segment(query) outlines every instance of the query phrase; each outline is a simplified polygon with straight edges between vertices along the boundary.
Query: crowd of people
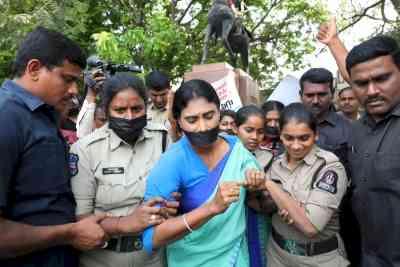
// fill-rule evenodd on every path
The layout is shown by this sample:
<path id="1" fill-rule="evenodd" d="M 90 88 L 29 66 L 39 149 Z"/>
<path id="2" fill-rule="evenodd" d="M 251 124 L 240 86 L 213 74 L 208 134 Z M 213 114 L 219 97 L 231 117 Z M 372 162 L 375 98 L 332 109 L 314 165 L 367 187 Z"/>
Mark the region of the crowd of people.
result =
<path id="1" fill-rule="evenodd" d="M 131 74 L 119 73 L 108 77 L 98 69 L 85 70 L 83 97 L 78 84 L 86 67 L 86 56 L 79 46 L 61 33 L 40 27 L 28 33 L 18 49 L 13 68 L 13 77 L 2 84 L 0 94 L 0 149 L 4 153 L 0 166 L 0 267 L 144 266 L 153 267 L 225 266 L 250 267 L 335 266 L 389 267 L 400 266 L 400 252 L 398 248 L 400 215 L 397 205 L 400 200 L 400 155 L 399 149 L 400 118 L 400 49 L 395 40 L 386 36 L 378 36 L 363 42 L 348 52 L 337 34 L 335 20 L 320 26 L 318 40 L 328 46 L 348 87 L 335 88 L 333 74 L 325 68 L 310 68 L 299 80 L 301 102 L 285 106 L 277 101 L 267 101 L 259 105 L 245 105 L 236 111 L 220 109 L 220 100 L 212 85 L 202 80 L 186 81 L 173 93 L 168 75 L 154 69 L 143 79 Z"/>

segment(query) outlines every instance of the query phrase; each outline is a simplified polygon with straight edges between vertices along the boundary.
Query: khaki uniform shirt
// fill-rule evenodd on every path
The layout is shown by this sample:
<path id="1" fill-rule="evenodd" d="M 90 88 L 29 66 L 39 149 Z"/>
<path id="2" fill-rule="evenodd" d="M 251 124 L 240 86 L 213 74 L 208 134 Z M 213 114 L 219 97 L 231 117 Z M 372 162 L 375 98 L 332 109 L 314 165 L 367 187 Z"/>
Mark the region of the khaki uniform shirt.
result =
<path id="1" fill-rule="evenodd" d="M 271 160 L 273 160 L 273 155 L 270 151 L 261 149 L 257 149 L 254 153 L 255 156 L 260 165 L 261 169 L 263 170 L 270 165 Z"/>
<path id="2" fill-rule="evenodd" d="M 169 128 L 168 113 L 166 109 L 161 110 L 155 107 L 153 103 L 152 103 L 148 105 L 147 112 L 147 120 L 152 122 L 155 123 L 159 123 L 163 125 L 168 129 Z"/>
<path id="3" fill-rule="evenodd" d="M 277 214 L 273 215 L 272 224 L 275 230 L 287 239 L 303 242 L 312 241 L 319 241 L 328 239 L 339 232 L 338 209 L 342 198 L 346 191 L 348 182 L 344 167 L 333 153 L 326 151 L 315 146 L 293 171 L 289 169 L 286 153 L 280 156 L 273 164 L 267 174 L 267 178 L 272 179 L 280 183 L 283 190 L 290 194 L 291 196 L 305 207 L 307 216 L 311 223 L 318 229 L 319 233 L 312 239 L 308 238 L 294 226 L 286 224 Z M 320 165 L 324 165 L 321 170 Z M 317 178 L 313 181 L 314 176 Z"/>
<path id="4" fill-rule="evenodd" d="M 108 128 L 108 124 L 96 130 L 91 134 L 80 140 L 72 146 L 71 152 L 76 159 L 76 164 L 70 161 L 70 167 L 74 176 L 71 181 L 77 204 L 76 213 L 78 215 L 91 213 L 106 212 L 110 213 L 115 216 L 125 216 L 129 214 L 142 202 L 145 190 L 146 182 L 146 178 L 149 172 L 158 160 L 162 152 L 162 140 L 163 136 L 162 132 L 167 130 L 158 124 L 153 124 L 149 122 L 134 147 L 131 146 L 118 137 L 113 131 Z"/>

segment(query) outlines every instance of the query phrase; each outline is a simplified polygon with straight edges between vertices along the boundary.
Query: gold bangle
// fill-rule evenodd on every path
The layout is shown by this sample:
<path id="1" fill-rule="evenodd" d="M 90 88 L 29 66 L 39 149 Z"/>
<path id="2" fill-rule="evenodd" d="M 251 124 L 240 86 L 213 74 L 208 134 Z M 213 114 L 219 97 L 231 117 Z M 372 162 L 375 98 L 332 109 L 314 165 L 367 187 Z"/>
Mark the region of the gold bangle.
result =
<path id="1" fill-rule="evenodd" d="M 186 227 L 189 231 L 190 232 L 191 232 L 192 234 L 193 230 L 189 225 L 186 219 L 185 214 L 183 214 L 182 217 L 184 223 Z"/>

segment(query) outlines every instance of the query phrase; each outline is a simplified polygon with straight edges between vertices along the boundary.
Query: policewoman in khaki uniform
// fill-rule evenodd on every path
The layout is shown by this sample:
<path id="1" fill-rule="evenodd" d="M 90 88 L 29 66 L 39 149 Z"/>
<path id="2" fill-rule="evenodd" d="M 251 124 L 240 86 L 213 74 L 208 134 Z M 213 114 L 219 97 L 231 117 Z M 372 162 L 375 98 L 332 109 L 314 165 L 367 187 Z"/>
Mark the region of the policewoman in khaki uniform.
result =
<path id="1" fill-rule="evenodd" d="M 268 266 L 275 267 L 284 266 L 289 267 L 302 266 L 335 267 L 348 266 L 349 262 L 345 258 L 344 248 L 339 234 L 338 208 L 347 187 L 348 182 L 344 167 L 333 153 L 321 149 L 315 145 L 317 137 L 316 122 L 311 113 L 299 102 L 286 107 L 282 114 L 281 123 L 282 128 L 281 138 L 286 151 L 272 164 L 271 169 L 267 171 L 266 191 L 277 206 L 278 210 L 286 214 L 274 214 L 272 218 L 272 234 L 267 249 Z"/>
<path id="2" fill-rule="evenodd" d="M 110 236 L 110 240 L 101 248 L 91 251 L 83 252 L 80 259 L 80 266 L 97 267 L 134 267 L 164 267 L 164 260 L 163 249 L 149 256 L 142 250 L 142 241 L 139 234 L 147 227 L 161 223 L 163 219 L 160 215 L 162 209 L 154 206 L 164 200 L 154 199 L 142 204 L 146 183 L 146 178 L 149 172 L 160 157 L 167 144 L 167 132 L 162 125 L 147 122 L 146 115 L 146 93 L 143 83 L 139 78 L 124 74 L 117 74 L 104 83 L 103 103 L 108 117 L 108 123 L 82 139 L 72 146 L 69 163 L 72 175 L 72 187 L 77 203 L 76 214 L 80 217 L 94 213 L 107 213 L 111 216 L 100 224 Z"/>

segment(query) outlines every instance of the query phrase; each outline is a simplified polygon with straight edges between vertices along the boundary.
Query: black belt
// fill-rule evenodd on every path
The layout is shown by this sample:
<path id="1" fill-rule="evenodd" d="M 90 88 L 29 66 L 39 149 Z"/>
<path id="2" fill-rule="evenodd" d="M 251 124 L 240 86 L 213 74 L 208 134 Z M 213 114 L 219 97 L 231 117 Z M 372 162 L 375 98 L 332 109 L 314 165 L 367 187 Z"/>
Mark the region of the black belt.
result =
<path id="1" fill-rule="evenodd" d="M 137 236 L 121 236 L 123 237 L 116 238 L 112 238 L 107 242 L 107 246 L 103 249 L 111 250 L 117 252 L 130 252 L 142 250 L 143 246 L 143 244 L 141 238 Z"/>
<path id="2" fill-rule="evenodd" d="M 297 241 L 291 240 L 286 239 L 276 231 L 272 228 L 272 235 L 274 240 L 278 245 L 282 249 L 286 251 L 291 254 L 302 256 L 315 256 L 321 254 L 330 252 L 334 250 L 338 249 L 338 240 L 336 236 L 323 241 L 315 242 L 302 243 Z"/>

